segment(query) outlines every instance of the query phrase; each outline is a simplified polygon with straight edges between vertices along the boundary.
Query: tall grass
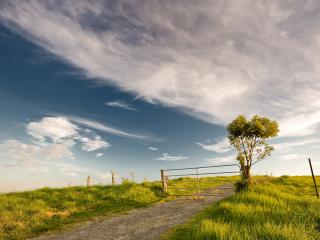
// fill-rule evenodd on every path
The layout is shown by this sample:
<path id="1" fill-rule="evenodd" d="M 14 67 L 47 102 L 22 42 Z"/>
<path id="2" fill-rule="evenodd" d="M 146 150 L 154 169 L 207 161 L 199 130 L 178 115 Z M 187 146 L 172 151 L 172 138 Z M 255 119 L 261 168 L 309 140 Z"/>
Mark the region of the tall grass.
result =
<path id="1" fill-rule="evenodd" d="M 222 201 L 206 210 L 187 224 L 177 228 L 163 238 L 167 239 L 178 240 L 199 239 L 203 240 L 208 239 L 213 239 L 225 240 L 229 239 L 268 240 L 289 240 L 320 239 L 320 200 L 314 196 L 314 191 L 311 177 L 284 177 L 270 179 L 266 182 L 254 185 L 251 190 L 237 194 L 230 198 Z M 320 183 L 320 177 L 316 180 Z"/>

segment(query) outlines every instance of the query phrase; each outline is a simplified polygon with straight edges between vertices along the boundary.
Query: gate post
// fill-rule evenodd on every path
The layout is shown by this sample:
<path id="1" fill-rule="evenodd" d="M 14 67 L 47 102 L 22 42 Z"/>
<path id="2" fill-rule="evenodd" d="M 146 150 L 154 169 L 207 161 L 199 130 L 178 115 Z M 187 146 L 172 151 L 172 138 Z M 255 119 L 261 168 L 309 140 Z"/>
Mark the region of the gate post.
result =
<path id="1" fill-rule="evenodd" d="M 115 185 L 115 172 L 113 171 L 111 171 L 112 179 L 112 185 Z"/>
<path id="2" fill-rule="evenodd" d="M 87 179 L 87 187 L 90 187 L 91 185 L 91 176 L 88 176 Z"/>
<path id="3" fill-rule="evenodd" d="M 163 193 L 167 193 L 168 188 L 167 187 L 167 179 L 166 177 L 163 169 L 161 169 L 160 173 L 161 171 L 161 177 L 162 189 Z"/>

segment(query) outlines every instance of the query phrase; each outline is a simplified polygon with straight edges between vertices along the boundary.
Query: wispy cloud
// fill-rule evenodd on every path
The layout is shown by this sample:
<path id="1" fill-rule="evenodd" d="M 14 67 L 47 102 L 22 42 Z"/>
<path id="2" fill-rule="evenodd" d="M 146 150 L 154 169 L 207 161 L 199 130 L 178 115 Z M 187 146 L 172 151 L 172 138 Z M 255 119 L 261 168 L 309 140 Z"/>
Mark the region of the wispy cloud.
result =
<path id="1" fill-rule="evenodd" d="M 307 145 L 311 145 L 315 143 L 319 143 L 320 141 L 320 139 L 313 138 L 311 139 L 304 139 L 296 141 L 286 142 L 275 144 L 269 144 L 272 145 L 275 149 L 275 150 L 292 149 L 295 147 L 298 147 Z"/>
<path id="2" fill-rule="evenodd" d="M 227 138 L 225 138 L 213 144 L 208 144 L 197 142 L 195 143 L 200 146 L 204 149 L 210 151 L 211 151 L 219 153 L 223 153 L 228 152 L 232 150 L 232 148 Z"/>
<path id="3" fill-rule="evenodd" d="M 283 155 L 279 157 L 279 160 L 282 161 L 288 161 L 301 159 L 303 160 L 307 159 L 307 156 L 303 154 L 286 154 L 288 155 Z"/>
<path id="4" fill-rule="evenodd" d="M 30 1 L 6 0 L 0 4 L 0 18 L 2 23 L 63 60 L 81 69 L 90 78 L 100 79 L 100 83 L 112 84 L 132 93 L 152 103 L 159 103 L 179 108 L 187 113 L 212 123 L 225 124 L 240 113 L 248 115 L 261 114 L 272 117 L 280 122 L 281 135 L 286 136 L 309 135 L 318 131 L 320 122 L 320 76 L 319 53 L 320 45 L 317 12 L 320 5 L 319 1 L 298 2 L 280 1 L 256 1 L 252 0 L 239 2 L 231 1 L 201 1 L 197 6 L 176 1 L 172 2 L 154 1 L 118 1 L 111 5 L 103 1 Z"/>
<path id="5" fill-rule="evenodd" d="M 99 149 L 111 147 L 111 144 L 103 140 L 98 136 L 97 136 L 93 139 L 92 139 L 85 137 L 81 138 L 82 146 L 81 145 L 82 150 L 89 152 L 94 151 Z"/>
<path id="6" fill-rule="evenodd" d="M 156 147 L 151 147 L 153 146 L 149 147 L 148 146 L 148 150 L 152 151 L 156 151 L 160 150 Z"/>
<path id="7" fill-rule="evenodd" d="M 169 154 L 165 153 L 160 157 L 156 158 L 156 160 L 167 161 L 178 161 L 187 159 L 190 157 L 180 155 L 174 156 L 170 156 Z"/>
<path id="8" fill-rule="evenodd" d="M 45 117 L 37 121 L 29 122 L 26 126 L 26 131 L 31 137 L 30 142 L 33 144 L 26 143 L 13 139 L 6 140 L 0 143 L 0 158 L 5 161 L 4 166 L 21 170 L 30 170 L 39 169 L 41 171 L 43 164 L 47 170 L 47 167 L 44 162 L 66 160 L 75 158 L 73 150 L 74 145 L 79 144 L 82 150 L 89 152 L 95 151 L 104 148 L 110 147 L 111 145 L 89 129 L 84 129 L 69 120 L 68 118 L 59 116 L 61 117 Z M 67 171 L 71 173 L 75 171 Z"/>
<path id="9" fill-rule="evenodd" d="M 99 157 L 103 156 L 103 153 L 98 153 L 97 152 L 96 157 L 100 158 Z"/>
<path id="10" fill-rule="evenodd" d="M 59 116 L 60 117 L 45 117 L 38 121 L 34 121 L 27 124 L 26 129 L 27 133 L 29 134 L 37 140 L 41 142 L 38 144 L 44 146 L 48 143 L 46 140 L 54 141 L 52 142 L 57 143 L 61 143 L 70 147 L 80 141 L 82 150 L 90 152 L 103 148 L 112 146 L 98 135 L 93 133 L 91 129 L 83 129 L 77 125 L 68 118 Z"/>
<path id="11" fill-rule="evenodd" d="M 87 119 L 73 116 L 68 116 L 68 119 L 73 122 L 87 127 L 90 128 L 104 132 L 124 137 L 129 138 L 146 139 L 144 140 L 150 139 L 154 139 L 150 136 L 142 135 L 138 134 L 130 133 L 116 128 L 99 122 Z"/>
<path id="12" fill-rule="evenodd" d="M 219 157 L 209 158 L 211 159 L 206 159 L 207 162 L 211 164 L 217 164 L 232 163 L 238 163 L 236 162 L 236 158 L 233 154 L 232 156 Z"/>
<path id="13" fill-rule="evenodd" d="M 133 111 L 137 111 L 137 109 L 133 107 L 129 104 L 126 102 L 122 100 L 116 100 L 118 101 L 114 101 L 106 102 L 105 105 L 108 106 L 113 107 L 120 108 Z"/>
<path id="14" fill-rule="evenodd" d="M 70 146 L 62 144 L 57 144 L 55 143 L 44 146 L 40 146 L 31 144 L 26 144 L 16 140 L 10 139 L 0 143 L 0 158 L 8 161 L 4 164 L 8 167 L 20 168 L 21 170 L 25 169 L 29 169 L 36 165 L 40 162 L 47 161 L 56 161 L 61 160 L 74 159 L 74 155 L 70 148 Z"/>

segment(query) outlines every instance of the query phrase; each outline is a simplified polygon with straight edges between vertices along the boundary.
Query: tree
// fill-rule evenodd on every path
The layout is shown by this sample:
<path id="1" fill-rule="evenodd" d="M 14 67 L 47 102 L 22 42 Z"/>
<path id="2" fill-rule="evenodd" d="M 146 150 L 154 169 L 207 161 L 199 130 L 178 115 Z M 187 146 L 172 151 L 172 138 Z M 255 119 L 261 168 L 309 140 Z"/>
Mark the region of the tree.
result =
<path id="1" fill-rule="evenodd" d="M 227 127 L 228 135 L 229 140 L 231 145 L 235 147 L 237 151 L 237 160 L 240 165 L 242 178 L 247 186 L 251 184 L 251 176 L 250 172 L 252 165 L 268 157 L 275 148 L 267 144 L 266 140 L 277 135 L 279 131 L 278 124 L 276 121 L 272 121 L 266 117 L 254 116 L 249 122 L 243 115 L 239 115 L 236 119 L 231 122 Z"/>

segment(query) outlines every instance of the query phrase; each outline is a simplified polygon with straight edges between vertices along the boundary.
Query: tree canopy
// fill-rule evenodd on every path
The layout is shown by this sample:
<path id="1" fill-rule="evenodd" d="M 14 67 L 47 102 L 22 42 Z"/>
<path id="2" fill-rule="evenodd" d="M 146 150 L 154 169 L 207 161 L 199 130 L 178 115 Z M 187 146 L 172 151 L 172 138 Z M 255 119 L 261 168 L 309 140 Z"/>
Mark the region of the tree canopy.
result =
<path id="1" fill-rule="evenodd" d="M 247 120 L 245 116 L 240 115 L 235 119 L 227 126 L 228 136 L 231 145 L 235 147 L 238 153 L 237 158 L 239 162 L 241 169 L 242 173 L 242 177 L 250 183 L 250 174 L 251 166 L 257 162 L 262 160 L 271 154 L 271 153 L 274 148 L 267 143 L 266 140 L 273 137 L 277 136 L 279 129 L 278 123 L 269 119 L 266 117 L 254 116 L 251 120 Z"/>

